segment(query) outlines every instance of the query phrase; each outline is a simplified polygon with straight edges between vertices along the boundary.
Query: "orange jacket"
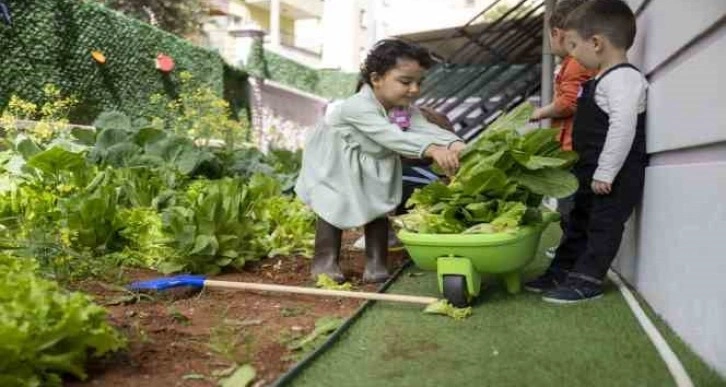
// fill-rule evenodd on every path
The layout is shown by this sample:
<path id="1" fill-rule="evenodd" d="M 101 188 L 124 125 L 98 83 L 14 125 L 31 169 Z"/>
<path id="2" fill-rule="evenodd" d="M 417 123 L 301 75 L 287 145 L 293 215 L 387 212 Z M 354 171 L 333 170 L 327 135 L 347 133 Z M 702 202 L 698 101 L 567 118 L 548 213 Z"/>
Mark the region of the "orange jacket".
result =
<path id="1" fill-rule="evenodd" d="M 581 84 L 596 75 L 597 71 L 586 69 L 569 55 L 562 60 L 560 69 L 555 77 L 554 92 L 554 103 L 558 110 L 566 112 L 564 117 L 552 120 L 553 127 L 560 128 L 559 140 L 563 150 L 572 150 L 572 131 L 578 96 Z"/>

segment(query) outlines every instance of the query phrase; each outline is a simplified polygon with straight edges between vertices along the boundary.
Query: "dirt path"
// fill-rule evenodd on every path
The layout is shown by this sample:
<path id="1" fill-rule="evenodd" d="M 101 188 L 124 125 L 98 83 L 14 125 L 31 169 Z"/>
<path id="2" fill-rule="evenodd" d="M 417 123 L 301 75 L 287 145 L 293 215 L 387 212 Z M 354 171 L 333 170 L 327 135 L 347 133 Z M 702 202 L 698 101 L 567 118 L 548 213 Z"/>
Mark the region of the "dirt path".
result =
<path id="1" fill-rule="evenodd" d="M 92 364 L 89 370 L 91 376 L 86 382 L 68 381 L 67 386 L 112 386 L 116 387 L 163 386 L 215 386 L 217 378 L 214 373 L 229 368 L 234 362 L 253 365 L 257 372 L 256 385 L 268 385 L 288 369 L 301 355 L 286 348 L 291 339 L 302 336 L 312 331 L 318 318 L 331 316 L 345 318 L 351 315 L 360 305 L 362 301 L 356 300 L 218 290 L 207 290 L 200 292 L 174 290 L 135 302 L 107 306 L 111 322 L 128 336 L 129 342 L 128 350 Z M 224 274 L 214 278 L 224 280 L 312 286 L 312 281 L 308 279 L 310 260 L 299 257 L 270 258 L 248 266 L 244 272 Z M 342 260 L 343 268 L 358 290 L 374 291 L 376 286 L 357 283 L 363 271 L 364 255 L 349 248 L 357 234 L 347 234 Z M 98 281 L 86 281 L 76 286 L 94 296 L 100 304 L 115 303 L 130 295 Z M 156 277 L 160 274 L 151 271 L 135 270 L 125 274 L 126 281 Z M 404 260 L 402 253 L 391 254 L 392 269 Z"/>

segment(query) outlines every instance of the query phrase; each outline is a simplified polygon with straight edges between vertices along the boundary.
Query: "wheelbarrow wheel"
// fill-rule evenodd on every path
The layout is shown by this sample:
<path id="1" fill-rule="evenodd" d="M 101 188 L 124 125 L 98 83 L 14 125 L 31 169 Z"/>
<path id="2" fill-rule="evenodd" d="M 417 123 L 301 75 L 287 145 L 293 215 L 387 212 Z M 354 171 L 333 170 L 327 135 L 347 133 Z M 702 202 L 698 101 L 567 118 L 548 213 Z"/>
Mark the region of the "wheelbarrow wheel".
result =
<path id="1" fill-rule="evenodd" d="M 450 302 L 454 307 L 464 307 L 468 306 L 469 300 L 469 296 L 465 277 L 461 275 L 445 275 L 443 278 L 443 292 L 444 298 Z"/>

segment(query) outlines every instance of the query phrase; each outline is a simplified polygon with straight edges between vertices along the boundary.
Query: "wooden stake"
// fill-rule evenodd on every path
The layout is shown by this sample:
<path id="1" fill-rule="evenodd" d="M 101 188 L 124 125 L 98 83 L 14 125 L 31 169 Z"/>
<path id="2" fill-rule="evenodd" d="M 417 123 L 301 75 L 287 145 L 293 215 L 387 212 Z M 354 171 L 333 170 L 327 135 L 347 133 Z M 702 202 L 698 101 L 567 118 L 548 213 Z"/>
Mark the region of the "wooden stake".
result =
<path id="1" fill-rule="evenodd" d="M 256 283 L 237 282 L 212 280 L 205 280 L 204 285 L 211 288 L 219 288 L 239 290 L 251 290 L 310 295 L 321 296 L 364 299 L 371 300 L 410 303 L 428 305 L 439 300 L 434 297 L 428 297 L 405 295 L 380 293 L 349 291 L 322 289 L 304 287 Z"/>

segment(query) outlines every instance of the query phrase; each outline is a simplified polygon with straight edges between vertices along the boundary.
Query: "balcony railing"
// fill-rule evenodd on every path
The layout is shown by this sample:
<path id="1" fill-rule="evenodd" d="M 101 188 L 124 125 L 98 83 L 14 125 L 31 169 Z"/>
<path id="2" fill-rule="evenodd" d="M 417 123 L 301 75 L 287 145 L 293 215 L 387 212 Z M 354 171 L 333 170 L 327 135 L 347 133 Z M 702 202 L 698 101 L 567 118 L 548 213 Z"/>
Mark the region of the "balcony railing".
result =
<path id="1" fill-rule="evenodd" d="M 323 0 L 280 0 L 280 5 L 285 15 L 295 19 L 317 18 L 322 16 L 323 12 Z M 271 6 L 271 0 L 246 0 L 246 4 L 252 6 L 269 10 Z"/>

